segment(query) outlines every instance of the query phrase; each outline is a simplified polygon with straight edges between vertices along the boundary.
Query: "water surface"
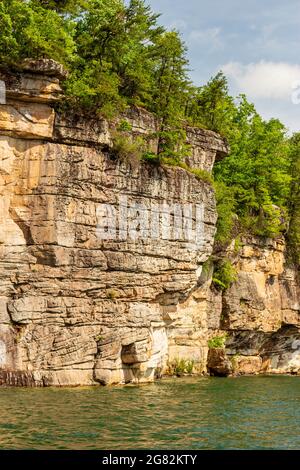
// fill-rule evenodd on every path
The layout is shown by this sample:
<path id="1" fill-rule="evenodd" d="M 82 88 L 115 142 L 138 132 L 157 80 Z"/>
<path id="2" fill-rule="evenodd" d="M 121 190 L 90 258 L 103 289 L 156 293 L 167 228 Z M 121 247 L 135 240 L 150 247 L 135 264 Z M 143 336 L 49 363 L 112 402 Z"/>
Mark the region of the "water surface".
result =
<path id="1" fill-rule="evenodd" d="M 190 378 L 172 379 L 145 386 L 137 386 L 60 389 L 53 388 L 39 389 L 0 388 L 0 449 L 7 449 L 272 449 L 300 449 L 300 377 L 277 376 L 272 377 L 210 378 Z"/>

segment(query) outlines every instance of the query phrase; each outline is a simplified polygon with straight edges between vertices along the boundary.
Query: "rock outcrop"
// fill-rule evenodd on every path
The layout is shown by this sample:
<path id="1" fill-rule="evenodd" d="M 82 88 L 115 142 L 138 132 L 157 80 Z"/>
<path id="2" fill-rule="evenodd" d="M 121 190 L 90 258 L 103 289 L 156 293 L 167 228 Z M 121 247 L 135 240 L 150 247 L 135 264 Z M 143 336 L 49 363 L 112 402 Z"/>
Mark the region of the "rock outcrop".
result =
<path id="1" fill-rule="evenodd" d="M 237 281 L 232 284 L 230 288 L 223 292 L 216 290 L 212 284 L 203 286 L 203 295 L 206 300 L 206 310 L 212 312 L 210 336 L 218 335 L 226 335 L 226 359 L 231 360 L 234 373 L 239 374 L 274 373 L 300 373 L 300 289 L 297 269 L 286 266 L 286 248 L 284 239 L 266 240 L 250 237 L 244 237 L 239 242 L 240 248 L 236 249 L 235 239 L 227 251 L 227 255 L 232 261 L 237 271 Z"/>
<path id="2" fill-rule="evenodd" d="M 59 81 L 63 71 L 52 60 L 37 63 L 27 62 L 24 72 L 0 75 L 7 89 L 7 103 L 0 106 L 0 138 L 1 152 L 0 175 L 1 206 L 0 273 L 0 366 L 2 370 L 30 373 L 37 383 L 60 385 L 104 384 L 151 380 L 165 369 L 172 358 L 181 357 L 195 360 L 195 370 L 206 370 L 207 343 L 203 320 L 196 301 L 190 298 L 190 293 L 197 287 L 202 265 L 212 253 L 217 215 L 212 187 L 185 170 L 157 166 L 143 163 L 136 168 L 111 156 L 112 133 L 106 120 L 60 115 L 53 106 L 61 96 Z M 99 207 L 109 203 L 119 221 L 126 220 L 124 203 L 119 201 L 121 197 L 138 212 L 142 204 L 146 220 L 157 207 L 163 208 L 160 221 L 163 230 L 169 225 L 164 207 L 176 205 L 201 208 L 203 232 L 200 246 L 175 232 L 164 237 L 162 233 L 153 238 L 149 232 L 140 232 L 135 239 L 122 235 L 120 226 L 115 239 L 99 238 Z M 227 150 L 226 144 L 213 132 L 189 129 L 194 163 L 211 170 L 215 156 L 221 157 Z M 127 117 L 135 134 L 153 133 L 156 125 L 154 118 L 143 110 L 131 110 Z M 190 222 L 195 225 L 195 213 L 190 213 Z M 134 223 L 134 213 L 127 223 Z"/>
<path id="3" fill-rule="evenodd" d="M 6 103 L 0 106 L 0 384 L 21 385 L 84 385 L 150 381 L 169 370 L 168 365 L 178 358 L 194 362 L 194 372 L 207 372 L 208 339 L 228 331 L 226 350 L 221 355 L 225 363 L 241 373 L 266 372 L 297 372 L 299 368 L 299 287 L 295 271 L 284 268 L 284 244 L 280 240 L 263 244 L 255 240 L 246 241 L 235 261 L 239 272 L 238 281 L 223 295 L 212 286 L 212 274 L 205 266 L 213 251 L 217 217 L 214 194 L 211 185 L 180 168 L 160 167 L 144 162 L 137 166 L 115 158 L 112 151 L 114 127 L 103 119 L 61 114 L 54 105 L 63 97 L 60 82 L 66 73 L 56 62 L 44 60 L 36 62 L 27 61 L 19 73 L 1 72 L 0 78 L 6 85 Z M 226 143 L 215 133 L 188 127 L 187 136 L 192 151 L 187 164 L 211 172 L 215 159 L 223 158 L 228 151 Z M 147 135 L 150 147 L 155 149 L 157 124 L 153 116 L 141 109 L 132 109 L 125 114 L 135 136 Z M 109 206 L 110 216 L 102 227 L 103 213 Z M 188 229 L 201 238 L 188 238 Z"/>
<path id="4" fill-rule="evenodd" d="M 210 348 L 208 352 L 207 363 L 207 368 L 210 375 L 215 376 L 222 377 L 226 377 L 232 374 L 233 370 L 232 363 L 226 353 L 225 348 Z"/>

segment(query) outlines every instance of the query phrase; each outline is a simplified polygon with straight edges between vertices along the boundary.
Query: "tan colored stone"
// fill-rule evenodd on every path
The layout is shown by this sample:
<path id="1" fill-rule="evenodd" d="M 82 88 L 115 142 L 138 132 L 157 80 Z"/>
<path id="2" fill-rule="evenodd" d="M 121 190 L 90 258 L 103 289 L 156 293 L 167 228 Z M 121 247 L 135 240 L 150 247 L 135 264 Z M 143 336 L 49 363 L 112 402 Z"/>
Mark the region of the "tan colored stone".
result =
<path id="1" fill-rule="evenodd" d="M 27 103 L 23 103 L 16 101 L 9 100 L 6 105 L 2 105 L 0 108 L 0 133 L 9 133 L 22 138 L 40 138 L 44 139 L 51 138 L 53 133 L 54 115 L 54 110 L 50 107 L 48 105 L 35 103 L 36 104 Z"/>
<path id="2" fill-rule="evenodd" d="M 262 358 L 259 356 L 237 356 L 231 358 L 231 361 L 234 373 L 240 375 L 248 375 L 257 374 L 261 372 L 262 368 Z"/>
<path id="3" fill-rule="evenodd" d="M 111 157 L 112 133 L 119 123 L 110 125 L 104 120 L 74 115 L 57 115 L 51 105 L 60 95 L 60 87 L 57 79 L 63 75 L 61 67 L 52 61 L 26 61 L 25 70 L 8 80 L 8 104 L 0 108 L 0 367 L 16 375 L 3 375 L 21 383 L 25 376 L 33 379 L 37 385 L 86 385 L 152 381 L 167 371 L 168 360 L 182 359 L 195 361 L 194 371 L 206 372 L 207 355 L 211 365 L 212 355 L 208 350 L 207 340 L 228 330 L 227 350 L 217 354 L 215 367 L 217 372 L 226 375 L 232 371 L 228 357 L 237 354 L 245 357 L 239 368 L 244 371 L 255 369 L 258 355 L 263 358 L 262 369 L 295 373 L 298 369 L 299 284 L 294 270 L 284 270 L 284 241 L 246 239 L 241 253 L 234 255 L 239 279 L 223 294 L 211 285 L 212 270 L 202 270 L 202 264 L 212 255 L 217 217 L 214 193 L 211 186 L 182 169 L 159 167 L 144 163 L 134 168 Z M 144 238 L 120 240 L 101 240 L 96 232 L 99 221 L 98 206 L 103 203 L 112 204 L 118 216 L 123 209 L 118 205 L 119 194 L 126 194 L 129 202 L 142 203 L 148 216 L 153 204 L 204 204 L 204 241 L 200 247 L 181 239 L 171 240 Z M 189 128 L 187 134 L 193 150 L 188 164 L 210 171 L 215 159 L 223 158 L 228 149 L 226 142 L 213 132 Z M 154 150 L 158 140 L 153 135 L 158 123 L 147 111 L 136 108 L 128 111 L 121 117 L 131 122 L 133 135 L 152 135 L 151 146 Z"/>
<path id="4" fill-rule="evenodd" d="M 208 352 L 207 367 L 210 375 L 216 376 L 225 377 L 231 374 L 233 370 L 232 364 L 227 355 L 226 354 L 225 349 L 221 348 L 210 348 Z"/>
<path id="5" fill-rule="evenodd" d="M 6 90 L 6 98 L 15 100 L 24 101 L 39 103 L 48 103 L 55 102 L 60 100 L 62 96 L 62 90 L 59 84 L 59 82 L 57 78 L 38 77 L 35 75 L 22 75 L 19 82 L 17 82 L 16 87 L 7 85 Z"/>

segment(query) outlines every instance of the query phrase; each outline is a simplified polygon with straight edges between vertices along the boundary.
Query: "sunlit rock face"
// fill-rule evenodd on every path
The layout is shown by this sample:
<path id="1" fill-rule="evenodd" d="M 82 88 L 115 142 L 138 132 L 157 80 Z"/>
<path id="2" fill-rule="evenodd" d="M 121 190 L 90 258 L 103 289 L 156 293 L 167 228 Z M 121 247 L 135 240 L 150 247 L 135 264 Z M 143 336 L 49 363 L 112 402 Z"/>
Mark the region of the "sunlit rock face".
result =
<path id="1" fill-rule="evenodd" d="M 138 164 L 127 159 L 121 161 L 113 155 L 113 139 L 118 125 L 99 118 L 87 118 L 75 112 L 63 115 L 56 111 L 56 104 L 62 97 L 60 81 L 66 74 L 54 61 L 43 60 L 38 62 L 26 61 L 22 72 L 0 74 L 6 89 L 6 104 L 0 104 L 0 385 L 88 385 L 151 381 L 172 370 L 172 364 L 178 360 L 193 362 L 193 373 L 207 373 L 208 339 L 227 333 L 226 349 L 219 355 L 226 365 L 226 373 L 298 372 L 299 368 L 299 285 L 296 271 L 285 267 L 285 246 L 283 241 L 261 241 L 247 238 L 233 260 L 238 270 L 238 280 L 225 292 L 217 291 L 212 282 L 212 273 L 205 262 L 212 256 L 217 217 L 214 193 L 211 185 L 180 168 L 157 166 L 146 162 Z M 228 151 L 227 144 L 215 133 L 199 129 L 187 128 L 187 137 L 192 151 L 186 162 L 191 166 L 211 172 L 215 159 L 223 158 Z M 120 118 L 131 124 L 130 136 L 146 136 L 150 150 L 156 151 L 158 124 L 152 115 L 141 109 L 132 109 Z M 178 208 L 192 210 L 184 221 L 201 234 L 200 242 L 187 238 L 184 230 L 173 229 Z M 105 205 L 109 205 L 115 220 L 115 229 L 106 239 L 99 231 L 99 220 Z M 159 207 L 159 233 L 152 229 L 151 222 L 157 213 Z M 136 229 L 133 236 L 129 227 Z M 166 207 L 172 208 L 169 216 Z"/>
<path id="2" fill-rule="evenodd" d="M 1 190 L 0 209 L 0 369 L 8 371 L 30 373 L 36 384 L 55 385 L 103 384 L 150 381 L 167 369 L 168 362 L 179 357 L 195 361 L 194 371 L 206 371 L 207 338 L 206 323 L 198 299 L 190 294 L 197 287 L 202 265 L 212 253 L 217 215 L 212 187 L 184 170 L 160 167 L 145 163 L 136 166 L 114 159 L 111 151 L 113 130 L 105 120 L 84 118 L 75 114 L 62 116 L 55 111 L 55 104 L 62 96 L 59 80 L 63 75 L 62 69 L 52 61 L 27 61 L 23 73 L 1 74 L 7 90 L 6 104 L 0 106 L 0 186 Z M 125 196 L 128 204 L 143 204 L 146 219 L 152 217 L 153 205 L 201 205 L 203 237 L 199 246 L 177 234 L 153 239 L 149 231 L 136 239 L 127 236 L 105 241 L 97 232 L 99 207 L 106 203 L 114 208 L 117 220 L 124 217 L 124 208 L 119 200 Z M 226 143 L 215 133 L 188 129 L 193 151 L 190 157 L 199 167 L 210 171 L 216 156 L 220 157 L 227 152 Z M 138 109 L 129 111 L 126 116 L 134 135 L 154 134 L 158 124 L 148 112 Z M 154 148 L 158 144 L 154 135 L 150 144 Z"/>
<path id="3" fill-rule="evenodd" d="M 219 326 L 221 334 L 227 334 L 226 347 L 226 352 L 233 364 L 233 373 L 240 374 L 275 373 L 300 373 L 300 307 L 299 302 L 300 294 L 298 274 L 296 269 L 288 266 L 286 260 L 286 247 L 283 239 L 273 240 L 263 240 L 253 237 L 245 237 L 240 240 L 241 247 L 236 252 L 234 240 L 226 254 L 232 258 L 238 273 L 237 280 L 223 293 L 214 292 L 220 299 L 218 304 L 215 296 L 211 304 L 220 306 L 214 317 L 216 322 L 213 326 Z"/>

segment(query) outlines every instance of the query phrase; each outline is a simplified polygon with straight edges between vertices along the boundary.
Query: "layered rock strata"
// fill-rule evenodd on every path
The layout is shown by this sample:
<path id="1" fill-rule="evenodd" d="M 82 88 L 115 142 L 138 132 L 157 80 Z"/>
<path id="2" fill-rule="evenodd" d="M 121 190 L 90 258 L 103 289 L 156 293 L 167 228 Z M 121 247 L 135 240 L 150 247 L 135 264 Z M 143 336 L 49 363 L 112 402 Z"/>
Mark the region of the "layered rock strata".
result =
<path id="1" fill-rule="evenodd" d="M 103 119 L 85 117 L 75 112 L 68 115 L 56 111 L 56 104 L 62 97 L 60 81 L 65 75 L 62 67 L 52 61 L 43 60 L 37 62 L 27 61 L 20 73 L 1 72 L 0 77 L 6 88 L 6 103 L 0 106 L 0 385 L 88 385 L 151 381 L 172 369 L 172 362 L 181 359 L 194 364 L 194 373 L 207 373 L 208 339 L 227 333 L 226 350 L 210 353 L 210 370 L 220 371 L 219 356 L 226 365 L 226 373 L 298 373 L 300 364 L 299 305 L 299 285 L 295 269 L 285 267 L 285 246 L 283 240 L 271 241 L 244 239 L 237 254 L 233 244 L 229 251 L 238 272 L 238 280 L 223 294 L 214 287 L 208 261 L 212 254 L 217 220 L 214 192 L 210 184 L 182 169 L 151 165 L 145 162 L 135 166 L 129 160 L 121 161 L 113 153 L 113 138 L 117 125 L 111 125 Z M 223 158 L 229 150 L 226 144 L 216 133 L 188 127 L 187 136 L 192 151 L 186 162 L 191 166 L 210 172 L 216 159 Z M 131 109 L 125 117 L 132 129 L 131 136 L 146 136 L 150 147 L 155 151 L 157 123 L 152 115 L 141 109 Z M 110 212 L 110 232 L 101 224 L 108 207 Z M 188 238 L 188 229 L 201 238 Z"/>
<path id="2" fill-rule="evenodd" d="M 62 75 L 61 67 L 51 61 L 28 62 L 22 73 L 2 73 L 1 78 L 6 84 L 6 104 L 0 106 L 0 144 L 1 152 L 0 175 L 1 207 L 0 230 L 0 366 L 1 370 L 29 373 L 37 384 L 62 385 L 104 384 L 152 380 L 163 373 L 173 358 L 181 357 L 195 360 L 195 371 L 204 371 L 206 366 L 206 344 L 205 323 L 194 299 L 190 299 L 190 294 L 197 286 L 202 266 L 212 252 L 217 214 L 212 186 L 184 170 L 157 166 L 145 163 L 136 167 L 112 157 L 112 131 L 105 120 L 86 118 L 74 115 L 67 117 L 55 111 L 55 103 L 62 97 L 59 79 Z M 110 205 L 118 222 L 133 223 L 143 206 L 143 220 L 153 218 L 156 208 L 160 208 L 160 232 L 154 236 L 148 227 L 132 238 L 118 227 L 113 239 L 103 239 L 99 234 L 99 212 L 105 203 Z M 188 136 L 193 150 L 190 158 L 197 166 L 210 171 L 215 157 L 220 158 L 227 150 L 226 144 L 213 132 L 188 129 Z M 201 207 L 202 242 L 197 246 L 178 231 L 163 236 L 163 232 L 177 216 L 174 212 L 176 207 Z M 128 112 L 133 134 L 152 134 L 156 127 L 154 117 L 139 109 Z M 136 207 L 136 213 L 125 214 L 124 199 L 129 207 Z M 164 212 L 166 207 L 171 207 L 170 221 Z M 188 216 L 195 227 L 195 211 Z"/>
<path id="3" fill-rule="evenodd" d="M 287 267 L 285 239 L 269 240 L 250 237 L 245 237 L 238 240 L 239 249 L 235 240 L 228 249 L 226 255 L 231 260 L 237 271 L 237 280 L 224 293 L 217 290 L 209 280 L 209 287 L 204 284 L 202 290 L 209 318 L 210 336 L 221 335 L 227 336 L 225 363 L 229 358 L 232 367 L 227 373 L 244 374 L 273 373 L 288 373 L 295 374 L 300 373 L 300 289 L 297 268 Z M 222 352 L 219 367 L 223 367 L 224 356 Z"/>

